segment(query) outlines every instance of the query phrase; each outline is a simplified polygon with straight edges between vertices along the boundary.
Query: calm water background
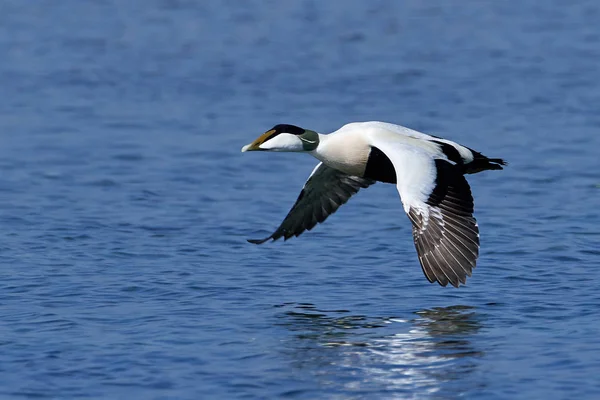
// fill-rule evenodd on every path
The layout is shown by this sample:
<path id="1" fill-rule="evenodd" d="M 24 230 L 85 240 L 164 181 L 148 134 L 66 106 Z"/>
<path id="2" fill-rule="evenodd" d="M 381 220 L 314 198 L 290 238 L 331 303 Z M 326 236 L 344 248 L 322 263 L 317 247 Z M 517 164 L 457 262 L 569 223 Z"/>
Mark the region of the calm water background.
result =
<path id="1" fill-rule="evenodd" d="M 486 1 L 331 1 L 39 1 L 3 0 L 0 7 L 0 398 L 278 398 L 598 398 L 600 394 L 600 112 L 600 4 L 595 1 Z M 393 185 L 379 184 L 360 193 L 322 226 L 293 240 L 254 247 L 244 240 L 269 234 L 289 210 L 316 161 L 299 154 L 240 154 L 239 148 L 276 123 L 292 123 L 325 133 L 359 120 L 382 120 L 401 124 L 455 140 L 510 163 L 506 170 L 470 176 L 482 238 L 481 257 L 473 277 L 460 290 L 430 285 L 421 272 L 412 243 L 410 226 Z"/>

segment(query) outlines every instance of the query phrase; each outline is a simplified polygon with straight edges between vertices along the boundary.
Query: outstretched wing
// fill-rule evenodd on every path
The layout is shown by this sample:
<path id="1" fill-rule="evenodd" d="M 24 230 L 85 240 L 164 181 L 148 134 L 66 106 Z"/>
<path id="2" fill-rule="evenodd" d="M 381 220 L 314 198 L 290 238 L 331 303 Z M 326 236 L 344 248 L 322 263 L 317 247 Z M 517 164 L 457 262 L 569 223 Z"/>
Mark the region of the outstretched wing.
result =
<path id="1" fill-rule="evenodd" d="M 469 186 L 459 167 L 443 159 L 437 157 L 428 150 L 390 139 L 380 140 L 375 139 L 373 144 L 377 147 L 390 159 L 396 172 L 397 186 L 404 208 L 412 223 L 414 242 L 424 274 L 429 281 L 445 286 L 449 283 L 456 287 L 467 282 L 465 277 L 470 276 L 475 267 L 479 251 L 479 234 L 477 222 L 473 216 L 473 200 Z"/>
<path id="2" fill-rule="evenodd" d="M 293 236 L 298 236 L 306 230 L 312 229 L 316 224 L 324 221 L 328 216 L 332 214 L 353 195 L 361 189 L 371 186 L 375 181 L 345 174 L 320 162 L 310 175 L 294 205 L 277 230 L 267 238 L 258 240 L 249 239 L 249 243 L 261 244 L 270 239 L 276 240 L 282 237 L 286 240 Z"/>

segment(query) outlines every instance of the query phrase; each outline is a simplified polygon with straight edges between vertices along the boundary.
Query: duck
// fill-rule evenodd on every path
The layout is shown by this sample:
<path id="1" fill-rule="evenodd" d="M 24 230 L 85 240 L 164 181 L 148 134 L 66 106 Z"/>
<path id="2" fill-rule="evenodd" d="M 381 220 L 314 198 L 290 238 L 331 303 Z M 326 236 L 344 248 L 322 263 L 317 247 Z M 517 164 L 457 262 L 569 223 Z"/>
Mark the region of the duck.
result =
<path id="1" fill-rule="evenodd" d="M 466 284 L 467 277 L 471 277 L 479 254 L 480 243 L 479 226 L 473 214 L 474 209 L 473 196 L 465 175 L 488 170 L 502 170 L 507 163 L 502 158 L 488 158 L 481 153 L 455 142 L 398 125 L 379 121 L 348 123 L 332 133 L 325 134 L 288 124 L 278 124 L 241 149 L 242 152 L 259 151 L 308 153 L 320 161 L 310 175 L 293 206 L 278 228 L 269 236 L 263 239 L 248 239 L 249 243 L 258 244 L 297 236 L 323 222 L 360 190 L 379 182 L 395 184 L 404 210 L 412 225 L 413 240 L 423 273 L 429 282 L 445 286 L 449 283 L 455 287 Z"/>

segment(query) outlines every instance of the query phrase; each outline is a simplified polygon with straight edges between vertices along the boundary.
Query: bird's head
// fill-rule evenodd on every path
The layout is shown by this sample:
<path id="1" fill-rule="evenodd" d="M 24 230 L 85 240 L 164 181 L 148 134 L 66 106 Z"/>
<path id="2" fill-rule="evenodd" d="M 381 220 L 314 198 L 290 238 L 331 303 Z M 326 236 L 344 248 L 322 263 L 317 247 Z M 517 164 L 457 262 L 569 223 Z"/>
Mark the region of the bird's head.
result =
<path id="1" fill-rule="evenodd" d="M 313 131 L 303 129 L 297 126 L 285 124 L 280 124 L 275 126 L 263 134 L 254 141 L 242 148 L 241 152 L 252 151 L 269 151 L 292 152 L 307 152 L 315 150 L 319 143 L 319 134 Z"/>

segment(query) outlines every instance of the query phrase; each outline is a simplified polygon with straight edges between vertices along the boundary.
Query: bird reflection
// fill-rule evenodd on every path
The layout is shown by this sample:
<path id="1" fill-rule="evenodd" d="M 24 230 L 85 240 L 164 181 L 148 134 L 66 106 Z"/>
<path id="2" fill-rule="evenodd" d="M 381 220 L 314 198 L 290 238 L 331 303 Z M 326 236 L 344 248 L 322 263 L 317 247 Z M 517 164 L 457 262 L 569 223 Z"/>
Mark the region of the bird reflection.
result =
<path id="1" fill-rule="evenodd" d="M 397 393 L 400 397 L 413 396 L 418 394 L 429 395 L 439 392 L 448 384 L 455 395 L 473 387 L 468 377 L 476 368 L 483 353 L 471 341 L 481 328 L 481 318 L 473 307 L 461 306 L 428 309 L 416 312 L 413 318 L 387 317 L 370 317 L 362 315 L 352 315 L 348 310 L 322 310 L 311 304 L 288 304 L 280 306 L 286 310 L 280 317 L 279 323 L 292 332 L 292 339 L 287 342 L 283 351 L 290 357 L 295 368 L 306 370 L 319 378 L 320 384 L 346 391 L 364 393 L 383 390 L 388 394 Z"/>

